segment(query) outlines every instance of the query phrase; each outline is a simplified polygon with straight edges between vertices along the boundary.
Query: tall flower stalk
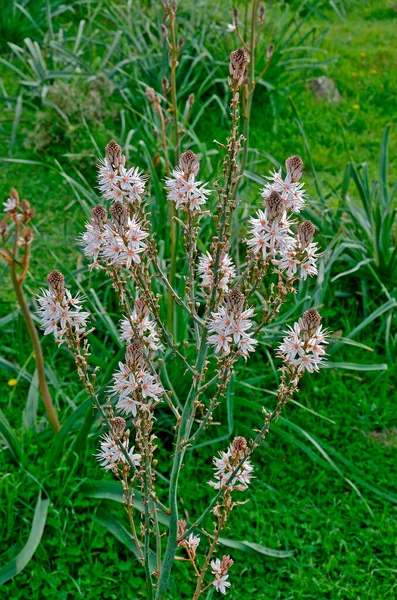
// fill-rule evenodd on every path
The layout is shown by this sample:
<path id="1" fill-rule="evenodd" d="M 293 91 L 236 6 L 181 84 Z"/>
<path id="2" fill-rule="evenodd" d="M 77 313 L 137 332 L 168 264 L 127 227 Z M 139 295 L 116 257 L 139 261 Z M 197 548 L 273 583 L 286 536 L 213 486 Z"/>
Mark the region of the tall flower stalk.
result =
<path id="1" fill-rule="evenodd" d="M 95 387 L 96 372 L 89 367 L 88 313 L 83 310 L 82 299 L 65 290 L 62 273 L 54 272 L 48 276 L 49 289 L 39 298 L 44 333 L 54 333 L 57 343 L 66 343 L 74 355 L 79 376 L 102 416 L 106 432 L 102 436 L 97 457 L 102 467 L 116 477 L 123 487 L 125 507 L 138 557 L 144 569 L 147 598 L 161 600 L 167 597 L 172 571 L 180 559 L 190 563 L 196 584 L 192 588 L 192 600 L 197 600 L 211 587 L 224 595 L 232 584 L 229 572 L 234 562 L 230 556 L 217 557 L 220 536 L 251 485 L 254 453 L 297 389 L 302 375 L 319 370 L 325 358 L 327 338 L 317 309 L 309 309 L 287 332 L 277 352 L 281 362 L 276 408 L 265 415 L 249 439 L 238 436 L 214 460 L 214 474 L 208 485 L 214 492 L 202 514 L 194 515 L 191 524 L 181 519 L 181 475 L 187 449 L 194 448 L 204 432 L 215 426 L 214 418 L 241 360 L 251 360 L 264 329 L 277 315 L 299 281 L 316 275 L 319 251 L 314 239 L 315 229 L 309 221 L 298 223 L 299 215 L 307 199 L 302 182 L 303 163 L 297 155 L 285 160 L 286 175 L 279 169 L 268 176 L 262 192 L 263 205 L 250 220 L 243 244 L 245 251 L 243 267 L 238 276 L 231 255 L 231 226 L 236 207 L 236 189 L 242 176 L 240 160 L 243 138 L 240 132 L 240 98 L 249 59 L 244 47 L 231 52 L 228 82 L 230 90 L 230 134 L 225 144 L 217 143 L 224 153 L 222 173 L 213 190 L 199 179 L 200 165 L 198 156 L 191 149 L 184 151 L 165 179 L 166 195 L 182 231 L 186 265 L 185 286 L 179 294 L 169 272 L 162 270 L 147 208 L 147 178 L 134 167 L 127 168 L 121 147 L 111 140 L 99 168 L 99 184 L 104 201 L 93 209 L 80 242 L 92 270 L 101 270 L 111 281 L 122 312 L 119 338 L 126 343 L 125 355 L 113 375 L 105 405 L 100 404 Z M 167 407 L 173 417 L 175 431 L 167 496 L 162 498 L 156 480 L 156 449 L 163 439 L 157 428 L 155 413 Z M 172 298 L 172 310 L 184 312 L 190 324 L 188 336 L 181 348 L 161 313 L 159 287 Z M 170 355 L 182 366 L 188 391 L 182 399 L 167 369 Z M 212 229 L 211 243 L 203 254 L 198 251 L 203 222 Z M 169 517 L 166 543 L 162 543 L 161 511 Z M 134 509 L 135 489 L 140 488 L 142 511 Z M 259 290 L 264 303 L 258 307 L 255 292 Z M 156 554 L 155 570 L 149 557 Z M 50 319 L 51 310 L 57 317 Z"/>
<path id="2" fill-rule="evenodd" d="M 0 232 L 2 247 L 0 254 L 8 264 L 12 284 L 31 342 L 37 371 L 39 388 L 43 401 L 46 413 L 54 433 L 60 431 L 60 424 L 46 380 L 44 359 L 37 331 L 33 321 L 23 289 L 23 284 L 29 270 L 31 254 L 31 244 L 33 240 L 33 231 L 28 225 L 35 213 L 27 200 L 20 201 L 18 193 L 15 189 L 11 189 L 9 200 L 3 204 L 6 216 L 0 223 Z"/>

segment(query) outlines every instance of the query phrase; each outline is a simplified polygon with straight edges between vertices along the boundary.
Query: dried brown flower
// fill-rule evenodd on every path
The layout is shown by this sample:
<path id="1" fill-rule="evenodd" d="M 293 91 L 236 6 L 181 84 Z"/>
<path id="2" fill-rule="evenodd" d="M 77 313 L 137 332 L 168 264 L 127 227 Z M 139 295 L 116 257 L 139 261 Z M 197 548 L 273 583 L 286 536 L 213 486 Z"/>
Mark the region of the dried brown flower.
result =
<path id="1" fill-rule="evenodd" d="M 124 418 L 117 416 L 112 419 L 112 430 L 113 436 L 116 441 L 120 439 L 121 439 L 122 436 L 124 432 L 126 426 L 126 422 Z"/>

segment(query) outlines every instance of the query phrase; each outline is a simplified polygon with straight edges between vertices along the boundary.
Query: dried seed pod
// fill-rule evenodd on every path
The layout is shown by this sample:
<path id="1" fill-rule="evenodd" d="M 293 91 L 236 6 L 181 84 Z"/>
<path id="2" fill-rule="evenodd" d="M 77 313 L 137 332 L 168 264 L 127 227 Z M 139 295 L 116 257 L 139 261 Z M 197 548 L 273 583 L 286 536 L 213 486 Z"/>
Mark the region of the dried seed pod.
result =
<path id="1" fill-rule="evenodd" d="M 265 203 L 267 211 L 267 216 L 271 221 L 278 216 L 280 216 L 283 210 L 284 203 L 280 195 L 277 191 L 272 191 L 266 199 L 265 198 Z"/>
<path id="2" fill-rule="evenodd" d="M 305 330 L 310 334 L 314 333 L 320 325 L 322 317 L 319 313 L 314 307 L 304 312 L 302 319 L 303 325 Z"/>
<path id="3" fill-rule="evenodd" d="M 57 297 L 63 299 L 65 292 L 64 277 L 62 273 L 57 270 L 53 270 L 47 277 L 47 281 L 49 285 L 50 289 Z"/>
<path id="4" fill-rule="evenodd" d="M 179 165 L 183 173 L 187 176 L 191 174 L 197 175 L 198 171 L 199 171 L 200 165 L 197 159 L 197 155 L 190 150 L 188 150 L 181 154 Z"/>
<path id="5" fill-rule="evenodd" d="M 298 235 L 300 243 L 302 248 L 306 248 L 310 244 L 312 243 L 314 236 L 315 228 L 311 221 L 308 220 L 300 224 L 298 228 Z"/>
<path id="6" fill-rule="evenodd" d="M 294 182 L 298 181 L 301 177 L 303 173 L 303 160 L 297 155 L 288 158 L 285 163 L 287 174 L 292 178 L 290 179 Z"/>
<path id="7" fill-rule="evenodd" d="M 122 234 L 123 230 L 128 226 L 128 210 L 126 206 L 120 201 L 115 201 L 110 208 L 110 213 L 114 222 L 118 227 L 120 233 Z"/>
<path id="8" fill-rule="evenodd" d="M 120 166 L 124 166 L 125 162 L 125 157 L 123 156 L 121 147 L 113 140 L 111 140 L 106 147 L 106 158 L 112 166 L 116 169 Z"/>
<path id="9" fill-rule="evenodd" d="M 101 227 L 106 223 L 108 215 L 107 212 L 106 208 L 102 205 L 98 204 L 92 209 L 91 214 L 92 221 L 99 227 Z"/>
<path id="10" fill-rule="evenodd" d="M 112 419 L 112 431 L 113 437 L 116 441 L 120 439 L 123 435 L 126 426 L 126 422 L 124 418 L 118 416 Z"/>

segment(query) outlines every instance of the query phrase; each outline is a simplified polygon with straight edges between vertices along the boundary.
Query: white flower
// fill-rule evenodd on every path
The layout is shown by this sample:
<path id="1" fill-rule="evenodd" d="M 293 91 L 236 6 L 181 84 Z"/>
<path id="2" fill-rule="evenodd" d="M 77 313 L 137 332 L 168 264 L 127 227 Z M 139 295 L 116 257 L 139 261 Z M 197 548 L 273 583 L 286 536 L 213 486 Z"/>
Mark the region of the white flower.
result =
<path id="1" fill-rule="evenodd" d="M 268 178 L 266 177 L 271 183 L 266 184 L 262 192 L 262 197 L 266 198 L 272 191 L 278 192 L 284 201 L 284 209 L 297 213 L 301 211 L 304 205 L 307 196 L 304 191 L 302 183 L 292 181 L 291 173 L 287 173 L 285 180 L 282 177 L 282 171 L 280 167 L 279 171 L 273 171 Z"/>
<path id="2" fill-rule="evenodd" d="M 229 284 L 234 279 L 236 272 L 232 259 L 226 252 L 221 257 L 219 265 L 218 282 L 217 288 L 227 293 L 229 290 Z M 200 286 L 203 288 L 211 288 L 214 279 L 213 270 L 213 257 L 208 252 L 200 257 L 198 267 L 198 272 L 201 278 Z"/>
<path id="3" fill-rule="evenodd" d="M 195 557 L 197 548 L 199 546 L 200 540 L 200 536 L 195 536 L 192 532 L 187 540 L 187 544 L 192 555 Z"/>
<path id="4" fill-rule="evenodd" d="M 248 459 L 243 462 L 236 474 L 232 478 L 232 473 L 235 471 L 236 461 L 233 466 L 231 461 L 233 453 L 233 445 L 231 444 L 226 452 L 219 452 L 220 458 L 214 457 L 213 460 L 215 473 L 214 477 L 215 481 L 208 482 L 210 486 L 216 489 L 221 489 L 226 488 L 230 491 L 245 491 L 250 483 L 252 475 L 253 467 Z"/>
<path id="5" fill-rule="evenodd" d="M 43 290 L 37 299 L 39 305 L 38 312 L 44 331 L 44 335 L 53 334 L 58 343 L 64 341 L 64 336 L 67 326 L 74 328 L 76 332 L 83 333 L 89 316 L 88 312 L 82 311 L 82 300 L 81 296 L 72 297 L 70 290 L 65 290 L 65 294 L 62 301 L 58 300 L 50 290 Z"/>
<path id="6" fill-rule="evenodd" d="M 103 241 L 102 249 L 100 255 L 114 264 L 118 266 L 123 266 L 128 269 L 131 267 L 132 263 L 139 264 L 141 261 L 140 254 L 148 247 L 143 240 L 147 238 L 149 234 L 141 228 L 140 222 L 135 218 L 129 219 L 125 232 L 124 240 L 115 229 L 112 223 L 108 223 L 104 226 Z"/>
<path id="7" fill-rule="evenodd" d="M 194 173 L 190 173 L 187 177 L 179 168 L 173 170 L 171 178 L 166 178 L 165 184 L 168 191 L 167 194 L 168 200 L 175 202 L 177 209 L 187 207 L 193 211 L 199 209 L 201 205 L 206 204 L 206 198 L 210 191 L 206 189 L 206 185 L 199 181 L 195 181 L 195 177 Z"/>
<path id="8" fill-rule="evenodd" d="M 18 200 L 15 198 L 8 198 L 6 202 L 3 203 L 4 211 L 6 212 L 10 212 L 14 211 L 17 208 L 18 204 Z"/>
<path id="9" fill-rule="evenodd" d="M 227 32 L 233 32 L 237 29 L 236 28 L 235 24 L 227 24 Z"/>
<path id="10" fill-rule="evenodd" d="M 138 201 L 140 202 L 145 191 L 145 186 L 148 178 L 140 172 L 137 167 L 133 167 L 127 170 L 124 166 L 120 165 L 119 170 L 119 174 L 117 177 L 117 181 L 123 191 L 128 193 L 127 199 L 131 202 Z"/>
<path id="11" fill-rule="evenodd" d="M 157 402 L 161 401 L 161 397 L 164 393 L 164 389 L 160 383 L 157 376 L 151 375 L 144 370 L 141 370 L 138 374 L 137 378 L 139 383 L 143 398 L 151 398 Z"/>
<path id="12" fill-rule="evenodd" d="M 305 316 L 310 311 L 307 311 L 302 318 L 297 321 L 292 328 L 289 325 L 285 336 L 278 349 L 278 355 L 283 359 L 286 364 L 297 368 L 298 373 L 318 371 L 324 360 L 326 353 L 325 347 L 327 343 L 327 332 L 323 330 L 322 326 L 319 324 L 312 330 L 308 327 Z M 321 318 L 318 315 L 318 324 Z"/>
<path id="13" fill-rule="evenodd" d="M 100 449 L 96 456 L 102 467 L 106 470 L 113 470 L 120 464 L 128 464 L 128 460 L 119 446 L 109 434 L 104 434 L 101 436 Z M 128 448 L 128 440 L 126 440 L 121 443 L 134 467 L 140 466 L 141 456 L 139 453 L 134 454 L 134 447 Z"/>
<path id="14" fill-rule="evenodd" d="M 237 345 L 237 348 L 246 359 L 250 352 L 254 351 L 257 342 L 249 331 L 252 328 L 253 322 L 250 318 L 254 313 L 253 309 L 248 309 L 240 313 L 234 314 L 229 310 L 226 303 L 220 307 L 218 311 L 212 313 L 208 329 L 211 335 L 208 338 L 208 343 L 215 346 L 215 352 L 226 354 L 230 352 L 232 342 Z"/>
<path id="15" fill-rule="evenodd" d="M 257 218 L 251 218 L 249 232 L 250 236 L 247 240 L 248 247 L 252 250 L 255 255 L 261 254 L 264 260 L 268 256 L 275 257 L 277 253 L 286 249 L 293 245 L 295 240 L 291 235 L 292 233 L 290 228 L 292 224 L 286 217 L 285 212 L 280 218 L 268 219 L 266 213 L 259 209 L 256 214 Z"/>
<path id="16" fill-rule="evenodd" d="M 163 349 L 158 336 L 156 322 L 150 318 L 149 314 L 145 315 L 138 315 L 135 309 L 131 314 L 130 319 L 124 318 L 120 324 L 121 333 L 120 338 L 127 342 L 131 342 L 136 338 L 136 334 L 132 325 L 133 323 L 142 342 L 154 352 L 158 351 Z"/>
<path id="17" fill-rule="evenodd" d="M 228 575 L 224 575 L 222 576 L 216 575 L 216 577 L 212 584 L 215 588 L 217 592 L 221 592 L 222 594 L 226 594 L 227 588 L 231 586 L 230 582 L 226 580 L 230 577 Z"/>
<path id="18" fill-rule="evenodd" d="M 91 223 L 86 223 L 86 231 L 82 234 L 81 239 L 81 244 L 83 248 L 85 256 L 92 259 L 93 261 L 97 261 L 100 252 L 102 248 L 103 236 L 102 232 L 98 226 Z"/>

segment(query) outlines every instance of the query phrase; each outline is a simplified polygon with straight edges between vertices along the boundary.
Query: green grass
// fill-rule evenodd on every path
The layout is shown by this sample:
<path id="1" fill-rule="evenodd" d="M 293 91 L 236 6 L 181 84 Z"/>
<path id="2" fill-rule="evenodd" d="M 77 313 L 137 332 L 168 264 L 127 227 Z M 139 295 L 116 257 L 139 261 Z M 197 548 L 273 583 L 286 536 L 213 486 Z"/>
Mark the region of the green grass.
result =
<path id="1" fill-rule="evenodd" d="M 396 505 L 367 488 L 365 483 L 393 495 L 396 477 L 397 415 L 393 367 L 383 374 L 328 369 L 303 381 L 298 401 L 313 413 L 291 404 L 268 438 L 268 443 L 256 453 L 254 483 L 244 498 L 250 502 L 237 508 L 230 520 L 227 537 L 259 543 L 275 550 L 294 550 L 293 558 L 280 559 L 228 549 L 236 562 L 229 575 L 233 585 L 228 597 L 235 600 L 244 596 L 247 600 L 300 599 L 323 600 L 392 599 L 396 594 Z M 111 481 L 94 462 L 99 428 L 93 428 L 81 461 L 62 459 L 53 469 L 46 468 L 46 454 L 51 438 L 39 404 L 38 430 L 25 432 L 20 424 L 30 385 L 21 378 L 14 389 L 6 384 L 16 373 L 0 369 L 0 407 L 16 431 L 23 450 L 23 464 L 15 465 L 7 449 L 1 450 L 0 501 L 0 568 L 12 557 L 15 543 L 20 550 L 28 536 L 39 489 L 52 500 L 42 542 L 28 566 L 0 590 L 0 598 L 42 600 L 144 598 L 142 571 L 129 550 L 94 520 L 100 505 L 127 525 L 121 506 L 110 501 L 89 500 L 79 489 L 87 479 Z M 395 123 L 396 54 L 394 40 L 397 15 L 391 2 L 353 3 L 343 23 L 330 10 L 331 30 L 323 45 L 330 55 L 339 57 L 328 69 L 343 97 L 337 106 L 316 101 L 308 88 L 291 95 L 304 127 L 318 174 L 326 189 L 339 184 L 349 155 L 343 140 L 344 129 L 347 147 L 356 162 L 368 161 L 371 175 L 376 176 L 379 145 L 386 123 Z M 49 269 L 60 266 L 76 272 L 80 266 L 76 239 L 84 222 L 84 214 L 67 183 L 57 172 L 44 166 L 4 163 L 0 176 L 0 196 L 5 200 L 10 187 L 15 187 L 34 205 L 38 213 L 34 222 L 37 230 L 30 278 L 26 286 L 29 297 L 37 291 Z M 280 97 L 275 117 L 265 94 L 259 89 L 255 101 L 250 145 L 282 161 L 295 152 L 308 160 L 289 99 Z M 42 347 L 59 383 L 54 393 L 63 423 L 84 400 L 69 356 L 46 338 Z M 200 449 L 200 460 L 195 453 L 188 454 L 183 474 L 187 519 L 200 513 L 210 492 L 205 482 L 211 478 L 211 456 L 226 442 Z M 257 389 L 237 384 L 234 399 L 234 433 L 245 435 L 260 422 L 262 404 L 271 407 L 274 399 Z M 364 318 L 360 292 L 353 281 L 336 289 L 352 292 L 349 301 L 330 296 L 326 312 L 330 328 L 346 333 Z M 6 324 L 0 334 L 2 357 L 33 372 L 33 358 L 20 316 Z M 387 363 L 376 320 L 359 339 L 375 350 L 363 356 L 361 350 L 349 347 L 335 354 L 334 361 Z M 213 137 L 223 141 L 227 130 L 215 105 L 202 116 L 196 134 L 211 150 Z M 14 148 L 8 152 L 11 129 L 7 114 L 0 127 L 1 155 L 42 161 L 45 156 L 23 148 L 23 130 L 20 126 Z M 262 390 L 275 388 L 265 357 L 262 362 L 249 363 L 239 380 Z M 169 598 L 189 598 L 193 576 L 185 565 L 177 565 Z M 168 448 L 159 448 L 159 468 L 165 471 L 171 446 L 170 423 L 164 411 L 158 424 Z M 1 278 L 1 316 L 11 313 L 16 307 L 5 270 Z M 305 431 L 326 446 L 329 457 L 362 494 L 361 498 L 301 431 Z M 397 178 L 397 135 L 392 131 L 390 145 L 390 174 L 393 183 Z M 271 162 L 260 154 L 249 169 L 264 175 Z M 0 64 L 0 73 L 10 93 L 18 94 L 13 76 Z M 32 112 L 26 111 L 23 127 L 32 127 Z M 316 200 L 312 174 L 306 174 L 309 189 Z M 76 173 L 66 158 L 59 159 L 73 177 Z M 259 186 L 251 184 L 250 197 L 258 199 Z M 104 129 L 93 135 L 102 146 Z M 141 166 L 142 157 L 137 153 L 130 158 Z M 95 177 L 85 169 L 91 183 Z M 58 156 L 67 150 L 61 145 Z"/>

